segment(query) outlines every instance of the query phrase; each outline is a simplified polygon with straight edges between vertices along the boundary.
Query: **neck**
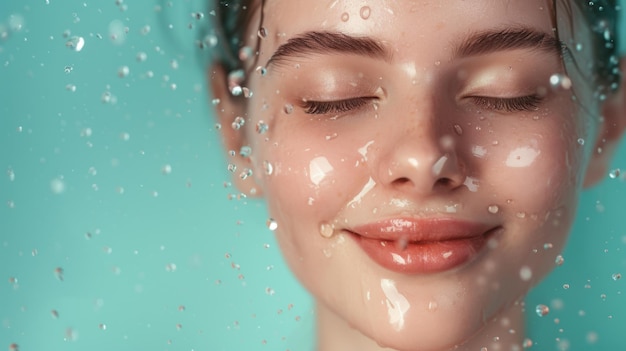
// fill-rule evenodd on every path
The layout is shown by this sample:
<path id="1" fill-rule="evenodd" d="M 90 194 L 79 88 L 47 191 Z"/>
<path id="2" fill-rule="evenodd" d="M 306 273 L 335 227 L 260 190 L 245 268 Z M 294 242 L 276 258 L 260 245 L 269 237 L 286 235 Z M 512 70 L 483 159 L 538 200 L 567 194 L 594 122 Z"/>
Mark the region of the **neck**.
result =
<path id="1" fill-rule="evenodd" d="M 503 311 L 485 325 L 483 329 L 462 344 L 439 350 L 428 350 L 431 351 L 462 351 L 493 350 L 521 350 L 524 336 L 524 322 L 523 305 L 514 305 Z M 347 322 L 319 302 L 316 307 L 317 321 L 317 340 L 318 344 L 317 351 L 391 351 L 391 349 L 379 346 L 376 342 L 349 326 Z M 503 335 L 502 330 L 502 321 L 507 321 L 514 332 Z M 423 351 L 417 347 L 416 348 L 402 351 Z"/>

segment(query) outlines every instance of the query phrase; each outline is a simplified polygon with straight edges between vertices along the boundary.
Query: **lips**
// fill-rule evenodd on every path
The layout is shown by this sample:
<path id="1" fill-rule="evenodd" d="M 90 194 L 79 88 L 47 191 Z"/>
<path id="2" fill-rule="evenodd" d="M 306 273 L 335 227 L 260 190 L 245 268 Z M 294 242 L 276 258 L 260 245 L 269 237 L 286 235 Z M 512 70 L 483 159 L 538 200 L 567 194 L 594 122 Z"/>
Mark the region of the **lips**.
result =
<path id="1" fill-rule="evenodd" d="M 359 245 L 370 258 L 383 267 L 392 271 L 404 274 L 431 274 L 450 270 L 468 263 L 478 257 L 481 252 L 485 250 L 488 239 L 501 229 L 501 227 L 475 222 L 444 218 L 434 219 L 417 219 L 395 218 L 355 227 L 348 230 Z"/>

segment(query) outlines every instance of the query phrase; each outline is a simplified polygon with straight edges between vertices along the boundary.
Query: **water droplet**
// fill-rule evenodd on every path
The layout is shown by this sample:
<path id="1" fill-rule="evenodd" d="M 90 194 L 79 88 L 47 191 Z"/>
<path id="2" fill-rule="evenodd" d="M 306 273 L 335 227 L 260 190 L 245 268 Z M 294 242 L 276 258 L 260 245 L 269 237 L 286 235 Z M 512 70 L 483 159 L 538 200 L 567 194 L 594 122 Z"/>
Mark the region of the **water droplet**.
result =
<path id="1" fill-rule="evenodd" d="M 360 10 L 360 14 L 361 18 L 365 20 L 369 18 L 371 13 L 371 10 L 369 6 L 362 6 Z"/>
<path id="2" fill-rule="evenodd" d="M 64 68 L 64 72 L 67 74 L 71 73 L 73 69 L 73 67 L 71 66 L 65 66 Z"/>
<path id="3" fill-rule="evenodd" d="M 237 85 L 235 86 L 233 86 L 230 91 L 232 96 L 240 96 L 243 92 L 243 90 L 241 86 Z"/>
<path id="4" fill-rule="evenodd" d="M 619 280 L 619 278 L 620 280 L 622 276 L 621 273 L 615 273 L 613 274 L 612 275 L 612 279 L 615 281 Z"/>
<path id="5" fill-rule="evenodd" d="M 76 85 L 72 84 L 67 84 L 65 88 L 66 88 L 67 91 L 74 92 L 76 91 Z"/>
<path id="6" fill-rule="evenodd" d="M 621 173 L 621 171 L 618 167 L 617 169 L 614 169 L 609 172 L 609 176 L 611 179 L 615 179 L 619 177 Z"/>
<path id="7" fill-rule="evenodd" d="M 565 75 L 561 74 L 554 74 L 549 77 L 550 84 L 553 89 L 560 89 L 567 90 L 571 89 L 572 85 L 571 79 Z"/>
<path id="8" fill-rule="evenodd" d="M 253 172 L 251 169 L 247 168 L 246 168 L 239 174 L 240 179 L 244 180 L 251 176 L 252 176 Z"/>
<path id="9" fill-rule="evenodd" d="M 557 266 L 561 266 L 564 262 L 564 259 L 562 255 L 558 255 L 555 259 L 555 263 Z"/>
<path id="10" fill-rule="evenodd" d="M 98 325 L 99 329 L 104 330 L 108 329 L 107 328 L 106 324 L 102 323 L 101 323 Z"/>
<path id="11" fill-rule="evenodd" d="M 564 285 L 563 283 L 563 289 L 567 290 L 568 289 L 570 288 L 570 284 L 565 283 Z"/>
<path id="12" fill-rule="evenodd" d="M 531 339 L 527 338 L 524 339 L 522 344 L 523 348 L 529 348 L 533 346 L 533 341 Z"/>
<path id="13" fill-rule="evenodd" d="M 545 243 L 543 246 L 544 250 L 548 250 L 553 248 L 553 244 L 551 243 Z"/>
<path id="14" fill-rule="evenodd" d="M 234 172 L 236 171 L 237 167 L 235 164 L 229 163 L 227 167 L 228 171 L 235 173 Z"/>
<path id="15" fill-rule="evenodd" d="M 261 120 L 256 124 L 256 128 L 255 129 L 258 134 L 263 134 L 267 132 L 269 128 L 268 124 Z"/>
<path id="16" fill-rule="evenodd" d="M 19 345 L 17 343 L 13 343 L 9 345 L 9 351 L 19 351 Z"/>
<path id="17" fill-rule="evenodd" d="M 241 61 L 245 61 L 249 59 L 253 54 L 253 50 L 251 47 L 245 46 L 239 50 L 238 56 L 240 60 Z"/>
<path id="18" fill-rule="evenodd" d="M 252 148 L 249 146 L 242 146 L 240 149 L 240 153 L 239 151 L 240 156 L 245 157 L 250 157 L 250 156 L 252 152 Z"/>
<path id="19" fill-rule="evenodd" d="M 519 274 L 522 281 L 529 281 L 532 277 L 532 270 L 531 268 L 527 266 L 523 266 L 520 270 Z"/>
<path id="20" fill-rule="evenodd" d="M 178 311 L 182 312 L 186 310 L 186 307 L 183 305 L 179 305 L 178 307 Z"/>
<path id="21" fill-rule="evenodd" d="M 499 211 L 499 207 L 496 205 L 490 205 L 488 208 L 488 212 L 494 214 L 498 213 Z"/>
<path id="22" fill-rule="evenodd" d="M 51 180 L 50 185 L 51 191 L 55 194 L 61 194 L 65 191 L 66 187 L 64 182 L 63 179 L 59 178 L 54 178 L 56 179 Z"/>
<path id="23" fill-rule="evenodd" d="M 177 325 L 176 323 L 176 328 L 177 330 L 181 330 L 182 328 L 182 324 L 178 323 Z"/>
<path id="24" fill-rule="evenodd" d="M 52 318 L 57 319 L 59 318 L 59 314 L 58 311 L 53 309 L 52 311 L 51 309 L 51 314 Z"/>
<path id="25" fill-rule="evenodd" d="M 270 231 L 274 231 L 277 229 L 278 225 L 278 223 L 272 218 L 268 218 L 266 222 L 266 225 Z"/>
<path id="26" fill-rule="evenodd" d="M 191 17 L 197 20 L 202 20 L 204 18 L 204 14 L 201 12 L 193 12 L 195 13 L 191 13 Z"/>
<path id="27" fill-rule="evenodd" d="M 481 347 L 480 351 L 488 351 L 488 348 L 486 347 Z"/>
<path id="28" fill-rule="evenodd" d="M 85 41 L 83 37 L 77 36 L 73 36 L 65 43 L 66 47 L 73 51 L 80 52 L 83 48 L 85 44 Z"/>
<path id="29" fill-rule="evenodd" d="M 255 70 L 257 72 L 262 76 L 265 76 L 267 74 L 267 70 L 266 68 L 262 66 L 258 66 Z"/>
<path id="30" fill-rule="evenodd" d="M 582 138 L 578 138 L 580 139 L 577 139 L 578 144 L 581 145 L 581 146 L 585 144 L 585 140 Z"/>
<path id="31" fill-rule="evenodd" d="M 176 264 L 174 263 L 170 263 L 165 266 L 165 270 L 168 272 L 175 272 L 177 268 Z"/>
<path id="32" fill-rule="evenodd" d="M 213 106 L 219 105 L 218 104 L 222 101 L 219 98 L 213 98 L 211 102 Z"/>
<path id="33" fill-rule="evenodd" d="M 548 306 L 542 304 L 538 304 L 535 309 L 536 313 L 539 317 L 543 317 L 549 314 L 549 310 L 550 311 Z"/>
<path id="34" fill-rule="evenodd" d="M 245 123 L 245 119 L 239 116 L 238 117 L 237 116 L 231 125 L 231 127 L 235 130 L 239 130 Z"/>
<path id="35" fill-rule="evenodd" d="M 292 104 L 285 104 L 283 109 L 285 113 L 286 114 L 290 114 L 292 113 L 294 108 Z"/>
<path id="36" fill-rule="evenodd" d="M 130 70 L 128 66 L 121 66 L 118 70 L 118 75 L 120 78 L 124 78 L 128 76 L 130 72 Z"/>
<path id="37" fill-rule="evenodd" d="M 463 134 L 463 130 L 461 126 L 457 124 L 455 124 L 454 127 L 455 133 L 460 136 L 461 135 Z"/>
<path id="38" fill-rule="evenodd" d="M 147 59 L 147 54 L 144 52 L 139 52 L 136 57 L 137 62 L 145 62 Z"/>
<path id="39" fill-rule="evenodd" d="M 9 168 L 7 171 L 7 175 L 9 179 L 10 182 L 11 180 L 11 182 L 15 180 L 15 174 L 13 170 L 14 169 Z"/>
<path id="40" fill-rule="evenodd" d="M 273 172 L 273 165 L 268 161 L 263 161 L 263 165 L 264 171 L 266 175 L 271 175 Z"/>
<path id="41" fill-rule="evenodd" d="M 167 175 L 171 174 L 172 170 L 172 166 L 169 164 L 165 164 L 161 169 L 162 174 Z"/>
<path id="42" fill-rule="evenodd" d="M 56 267 L 53 272 L 54 272 L 55 277 L 60 281 L 63 281 L 64 279 L 64 271 L 62 267 Z"/>
<path id="43" fill-rule="evenodd" d="M 320 226 L 320 232 L 321 236 L 325 238 L 329 238 L 333 236 L 334 230 L 333 225 L 326 223 L 322 223 Z"/>
<path id="44" fill-rule="evenodd" d="M 583 44 L 581 43 L 576 43 L 575 48 L 575 50 L 579 52 L 583 50 Z"/>
<path id="45" fill-rule="evenodd" d="M 526 218 L 527 214 L 524 212 L 517 212 L 516 215 L 516 217 L 522 219 Z"/>
<path id="46" fill-rule="evenodd" d="M 265 291 L 267 295 L 270 295 L 271 296 L 275 294 L 275 293 L 274 289 L 270 288 L 271 287 L 266 287 Z"/>
<path id="47" fill-rule="evenodd" d="M 251 98 L 253 96 L 253 92 L 246 87 L 242 87 L 242 92 L 245 98 Z"/>
<path id="48" fill-rule="evenodd" d="M 257 32 L 259 38 L 264 39 L 267 37 L 268 33 L 266 28 L 265 27 L 261 27 L 260 29 L 259 27 L 258 34 Z"/>
<path id="49" fill-rule="evenodd" d="M 342 13 L 341 17 L 341 21 L 346 22 L 349 20 L 349 14 L 347 12 L 343 12 L 345 13 Z"/>

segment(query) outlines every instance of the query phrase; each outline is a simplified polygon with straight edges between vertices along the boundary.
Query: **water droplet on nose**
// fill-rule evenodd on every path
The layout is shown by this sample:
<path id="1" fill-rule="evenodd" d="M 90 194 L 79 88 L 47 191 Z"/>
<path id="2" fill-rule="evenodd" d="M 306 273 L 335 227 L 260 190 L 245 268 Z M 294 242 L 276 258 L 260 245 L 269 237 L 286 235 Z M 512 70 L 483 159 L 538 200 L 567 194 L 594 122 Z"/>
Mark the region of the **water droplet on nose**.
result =
<path id="1" fill-rule="evenodd" d="M 347 22 L 349 19 L 349 14 L 346 12 L 344 12 L 343 14 L 342 12 L 341 19 L 343 22 Z"/>
<path id="2" fill-rule="evenodd" d="M 263 134 L 267 132 L 269 128 L 268 124 L 267 124 L 262 120 L 258 122 L 255 129 L 258 134 Z"/>
<path id="3" fill-rule="evenodd" d="M 77 36 L 73 36 L 65 43 L 66 47 L 73 51 L 80 52 L 83 48 L 85 44 L 85 41 L 83 37 Z"/>
<path id="4" fill-rule="evenodd" d="M 555 263 L 557 266 L 561 266 L 564 262 L 564 259 L 562 255 L 558 255 L 555 259 Z"/>
<path id="5" fill-rule="evenodd" d="M 371 13 L 371 10 L 369 6 L 362 6 L 360 10 L 360 14 L 361 18 L 365 20 L 369 18 Z"/>
<path id="6" fill-rule="evenodd" d="M 536 313 L 539 317 L 543 317 L 549 314 L 549 307 L 545 305 L 541 304 L 538 304 L 535 309 Z"/>
<path id="7" fill-rule="evenodd" d="M 263 161 L 263 165 L 264 171 L 266 175 L 271 175 L 273 172 L 273 165 L 268 161 Z"/>
<path id="8" fill-rule="evenodd" d="M 231 126 L 234 130 L 238 130 L 245 124 L 245 120 L 243 117 L 237 116 L 231 125 Z"/>
<path id="9" fill-rule="evenodd" d="M 272 218 L 270 218 L 266 220 L 266 225 L 270 231 L 274 231 L 277 229 L 278 225 L 278 223 Z"/>
<path id="10" fill-rule="evenodd" d="M 257 32 L 259 38 L 264 39 L 267 37 L 268 33 L 266 28 L 265 27 L 261 27 L 260 29 L 259 27 L 258 34 Z"/>
<path id="11" fill-rule="evenodd" d="M 612 279 L 615 281 L 619 280 L 622 277 L 620 273 L 616 273 L 612 275 Z"/>
<path id="12" fill-rule="evenodd" d="M 460 136 L 461 135 L 463 134 L 463 130 L 461 126 L 457 124 L 455 124 L 454 127 L 455 133 Z"/>
<path id="13" fill-rule="evenodd" d="M 618 169 L 614 169 L 609 172 L 609 176 L 611 179 L 615 179 L 619 177 L 621 173 L 621 171 L 618 167 Z"/>
<path id="14" fill-rule="evenodd" d="M 489 213 L 495 214 L 499 212 L 499 207 L 496 205 L 490 205 L 488 208 Z"/>
<path id="15" fill-rule="evenodd" d="M 550 84 L 553 89 L 559 89 L 568 90 L 572 87 L 572 83 L 570 78 L 565 75 L 561 74 L 553 74 L 550 78 L 549 80 Z"/>
<path id="16" fill-rule="evenodd" d="M 325 238 L 329 238 L 333 236 L 334 230 L 333 225 L 332 225 L 328 223 L 322 223 L 320 226 L 320 232 L 321 236 Z"/>
<path id="17" fill-rule="evenodd" d="M 286 114 L 290 114 L 292 113 L 294 108 L 293 105 L 288 103 L 289 104 L 285 104 L 283 109 L 285 113 Z"/>

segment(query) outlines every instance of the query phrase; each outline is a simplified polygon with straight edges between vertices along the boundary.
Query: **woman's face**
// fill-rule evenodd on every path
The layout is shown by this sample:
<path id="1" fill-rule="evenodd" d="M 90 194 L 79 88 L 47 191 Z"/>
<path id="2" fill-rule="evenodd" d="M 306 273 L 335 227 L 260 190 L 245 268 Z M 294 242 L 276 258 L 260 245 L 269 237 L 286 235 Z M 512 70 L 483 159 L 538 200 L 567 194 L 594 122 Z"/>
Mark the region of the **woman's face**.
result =
<path id="1" fill-rule="evenodd" d="M 428 350 L 458 344 L 472 336 L 489 320 L 518 301 L 531 286 L 556 266 L 573 217 L 584 165 L 585 118 L 572 95 L 582 95 L 577 77 L 567 79 L 553 29 L 552 10 L 545 0 L 420 1 L 266 1 L 258 62 L 265 69 L 251 70 L 246 85 L 254 94 L 245 101 L 245 125 L 237 131 L 242 145 L 252 148 L 249 160 L 253 175 L 244 180 L 266 198 L 270 213 L 278 225 L 275 233 L 287 262 L 298 278 L 322 305 L 379 344 L 399 349 L 418 344 Z M 251 29 L 251 38 L 257 40 L 256 28 Z"/>

